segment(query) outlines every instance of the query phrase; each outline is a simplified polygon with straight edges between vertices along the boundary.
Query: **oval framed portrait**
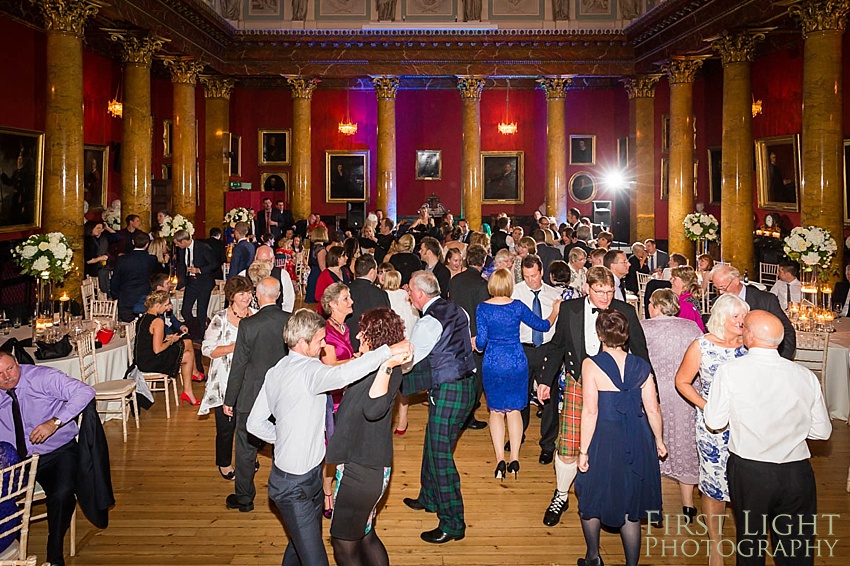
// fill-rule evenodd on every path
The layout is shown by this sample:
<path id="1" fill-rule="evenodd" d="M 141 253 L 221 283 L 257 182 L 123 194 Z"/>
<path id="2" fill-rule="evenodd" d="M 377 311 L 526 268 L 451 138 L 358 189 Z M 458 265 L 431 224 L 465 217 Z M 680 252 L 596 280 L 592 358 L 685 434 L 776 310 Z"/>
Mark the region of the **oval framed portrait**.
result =
<path id="1" fill-rule="evenodd" d="M 582 204 L 592 201 L 596 196 L 597 192 L 597 188 L 595 180 L 589 172 L 585 171 L 581 171 L 574 174 L 571 178 L 569 184 L 569 194 L 573 201 Z"/>

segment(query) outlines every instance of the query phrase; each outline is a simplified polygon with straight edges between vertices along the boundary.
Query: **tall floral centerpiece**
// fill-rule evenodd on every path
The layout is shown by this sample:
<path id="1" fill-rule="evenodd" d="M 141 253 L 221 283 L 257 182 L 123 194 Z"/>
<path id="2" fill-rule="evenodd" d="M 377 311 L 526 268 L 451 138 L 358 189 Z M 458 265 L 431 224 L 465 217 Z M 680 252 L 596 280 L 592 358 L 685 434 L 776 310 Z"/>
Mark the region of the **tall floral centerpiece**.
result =
<path id="1" fill-rule="evenodd" d="M 229 210 L 224 217 L 224 224 L 233 229 L 238 222 L 244 222 L 249 223 L 253 218 L 253 216 L 247 208 L 241 207 L 237 207 Z"/>
<path id="2" fill-rule="evenodd" d="M 698 243 L 696 251 L 697 256 L 708 253 L 708 248 L 709 242 L 714 241 L 718 239 L 719 225 L 718 220 L 711 214 L 703 212 L 694 212 L 686 216 L 683 221 L 686 238 Z M 695 266 L 699 262 L 695 262 Z"/>
<path id="3" fill-rule="evenodd" d="M 801 280 L 801 290 L 804 297 L 808 297 L 814 304 L 819 304 L 819 295 L 828 285 L 821 285 L 828 277 L 827 269 L 833 257 L 837 251 L 837 243 L 829 231 L 815 226 L 795 227 L 784 240 L 783 250 L 789 258 L 800 263 L 803 268 Z"/>
<path id="4" fill-rule="evenodd" d="M 121 224 L 122 220 L 121 213 L 121 200 L 114 200 L 110 206 L 103 211 L 102 216 L 103 221 L 113 230 L 117 231 L 121 229 Z"/>
<path id="5" fill-rule="evenodd" d="M 53 323 L 53 285 L 63 280 L 72 267 L 73 250 L 65 235 L 59 232 L 33 235 L 12 250 L 15 262 L 20 266 L 23 274 L 35 276 L 37 285 L 36 327 L 45 328 Z"/>
<path id="6" fill-rule="evenodd" d="M 181 230 L 188 232 L 190 236 L 194 235 L 195 230 L 192 222 L 179 214 L 177 214 L 173 217 L 165 215 L 160 228 L 160 235 L 165 238 L 169 245 L 171 252 L 170 256 L 171 260 L 170 274 L 173 284 L 177 284 L 176 271 L 176 251 L 174 248 L 173 240 L 175 233 Z"/>

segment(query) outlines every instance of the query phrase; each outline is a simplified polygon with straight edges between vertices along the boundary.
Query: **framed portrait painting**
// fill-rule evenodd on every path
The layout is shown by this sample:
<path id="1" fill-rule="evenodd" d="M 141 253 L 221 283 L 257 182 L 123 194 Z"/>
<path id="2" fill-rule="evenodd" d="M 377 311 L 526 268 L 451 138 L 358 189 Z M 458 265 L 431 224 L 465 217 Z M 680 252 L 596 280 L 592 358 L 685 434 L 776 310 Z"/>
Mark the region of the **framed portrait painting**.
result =
<path id="1" fill-rule="evenodd" d="M 241 137 L 230 133 L 230 147 L 228 155 L 229 161 L 229 175 L 232 177 L 240 177 L 242 165 L 241 160 L 242 153 L 241 150 Z"/>
<path id="2" fill-rule="evenodd" d="M 286 191 L 288 186 L 288 175 L 286 172 L 270 173 L 267 172 L 262 174 L 261 181 L 263 191 Z"/>
<path id="3" fill-rule="evenodd" d="M 660 165 L 660 194 L 659 196 L 660 200 L 667 200 L 669 196 L 669 162 L 668 158 L 661 158 Z"/>
<path id="4" fill-rule="evenodd" d="M 44 134 L 40 132 L 0 127 L 0 233 L 13 232 L 41 227 L 41 209 L 43 180 Z"/>
<path id="5" fill-rule="evenodd" d="M 843 145 L 844 153 L 844 223 L 845 227 L 850 227 L 850 138 L 846 138 Z"/>
<path id="6" fill-rule="evenodd" d="M 576 203 L 582 204 L 590 202 L 596 197 L 597 191 L 597 186 L 594 178 L 588 171 L 580 171 L 572 176 L 569 183 L 569 193 L 572 200 Z"/>
<path id="7" fill-rule="evenodd" d="M 369 151 L 346 151 L 329 150 L 325 151 L 326 159 L 326 202 L 331 203 L 365 202 L 369 191 L 368 183 L 369 179 Z"/>
<path id="8" fill-rule="evenodd" d="M 104 196 L 107 191 L 108 185 L 109 157 L 109 146 L 91 145 L 84 145 L 84 162 L 85 166 L 84 179 L 84 200 L 89 204 L 89 210 L 95 210 L 104 208 Z"/>
<path id="9" fill-rule="evenodd" d="M 595 135 L 570 135 L 570 150 L 569 161 L 570 165 L 594 165 L 596 161 Z"/>
<path id="10" fill-rule="evenodd" d="M 482 202 L 486 204 L 522 204 L 524 200 L 524 152 L 516 151 L 493 151 L 489 152 L 481 152 L 481 164 L 483 195 Z"/>
<path id="11" fill-rule="evenodd" d="M 758 186 L 758 206 L 765 209 L 795 212 L 799 210 L 800 160 L 798 135 L 788 135 L 758 139 L 755 143 L 759 188 Z"/>
<path id="12" fill-rule="evenodd" d="M 172 156 L 173 125 L 172 120 L 163 120 L 163 157 L 167 158 Z"/>
<path id="13" fill-rule="evenodd" d="M 661 151 L 665 153 L 669 152 L 670 144 L 670 118 L 669 114 L 663 114 L 661 117 Z"/>
<path id="14" fill-rule="evenodd" d="M 416 150 L 416 171 L 415 180 L 441 180 L 441 150 Z"/>
<path id="15" fill-rule="evenodd" d="M 290 165 L 290 140 L 291 130 L 287 129 L 277 130 L 264 130 L 258 130 L 258 147 L 259 165 Z"/>
<path id="16" fill-rule="evenodd" d="M 714 147 L 707 150 L 708 157 L 709 195 L 709 202 L 712 204 L 721 204 L 721 195 L 722 179 L 721 175 L 722 151 L 720 147 Z"/>

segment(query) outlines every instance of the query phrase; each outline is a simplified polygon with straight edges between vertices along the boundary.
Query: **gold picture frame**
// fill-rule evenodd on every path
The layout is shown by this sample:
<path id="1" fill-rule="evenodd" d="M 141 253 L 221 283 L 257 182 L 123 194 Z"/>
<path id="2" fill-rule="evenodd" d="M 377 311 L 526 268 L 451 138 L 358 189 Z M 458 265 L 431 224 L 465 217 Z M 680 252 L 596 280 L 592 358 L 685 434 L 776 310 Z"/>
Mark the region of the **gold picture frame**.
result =
<path id="1" fill-rule="evenodd" d="M 230 133 L 229 148 L 228 158 L 229 166 L 229 176 L 234 177 L 241 177 L 242 173 L 242 137 L 234 134 Z"/>
<path id="2" fill-rule="evenodd" d="M 756 161 L 758 176 L 758 206 L 763 209 L 794 212 L 799 211 L 800 163 L 799 134 L 763 138 L 755 141 Z"/>
<path id="3" fill-rule="evenodd" d="M 668 200 L 669 196 L 669 159 L 663 156 L 660 161 L 660 189 L 659 200 Z"/>
<path id="4" fill-rule="evenodd" d="M 844 154 L 844 204 L 844 222 L 845 228 L 850 228 L 850 183 L 850 171 L 848 171 L 848 167 L 850 167 L 850 138 L 845 138 L 843 146 Z"/>
<path id="5" fill-rule="evenodd" d="M 288 189 L 289 185 L 288 180 L 288 173 L 284 172 L 264 172 L 261 176 L 261 191 L 275 191 L 277 192 L 282 191 L 288 194 Z"/>
<path id="6" fill-rule="evenodd" d="M 442 167 L 441 150 L 416 150 L 416 161 L 415 180 L 441 180 Z"/>
<path id="7" fill-rule="evenodd" d="M 172 119 L 163 120 L 163 132 L 162 136 L 163 140 L 163 157 L 166 158 L 172 157 L 173 124 Z"/>
<path id="8" fill-rule="evenodd" d="M 579 171 L 571 177 L 568 185 L 570 198 L 575 203 L 583 204 L 591 202 L 596 197 L 598 190 L 597 182 L 589 171 Z"/>
<path id="9" fill-rule="evenodd" d="M 722 178 L 721 174 L 722 154 L 722 147 L 712 147 L 707 149 L 707 156 L 709 184 L 709 200 L 710 204 L 720 205 L 722 196 Z"/>
<path id="10" fill-rule="evenodd" d="M 365 202 L 369 194 L 369 151 L 326 150 L 325 154 L 326 170 L 326 202 L 331 203 Z"/>
<path id="11" fill-rule="evenodd" d="M 596 136 L 589 134 L 577 134 L 569 136 L 569 165 L 596 165 Z"/>
<path id="12" fill-rule="evenodd" d="M 669 152 L 670 144 L 670 118 L 669 114 L 662 114 L 661 119 L 661 152 L 665 153 Z"/>
<path id="13" fill-rule="evenodd" d="M 3 171 L 0 181 L 0 233 L 16 232 L 40 228 L 42 223 L 44 146 L 45 133 L 41 132 L 11 128 L 0 128 L 0 167 Z"/>
<path id="14" fill-rule="evenodd" d="M 262 166 L 267 165 L 290 165 L 291 143 L 291 129 L 260 129 L 258 132 L 258 164 Z"/>
<path id="15" fill-rule="evenodd" d="M 481 153 L 481 170 L 482 204 L 524 204 L 524 151 L 488 151 Z"/>
<path id="16" fill-rule="evenodd" d="M 83 161 L 84 165 L 84 200 L 88 203 L 90 211 L 102 210 L 104 208 L 109 185 L 108 181 L 109 169 L 109 145 L 93 145 L 85 144 L 84 149 Z"/>

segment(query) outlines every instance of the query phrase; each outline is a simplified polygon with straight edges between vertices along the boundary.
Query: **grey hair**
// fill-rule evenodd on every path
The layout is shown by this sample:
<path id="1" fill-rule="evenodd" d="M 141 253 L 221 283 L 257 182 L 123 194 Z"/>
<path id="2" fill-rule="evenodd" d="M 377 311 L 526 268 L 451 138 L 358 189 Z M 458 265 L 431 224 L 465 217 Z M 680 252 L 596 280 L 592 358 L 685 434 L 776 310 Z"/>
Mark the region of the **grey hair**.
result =
<path id="1" fill-rule="evenodd" d="M 721 340 L 726 340 L 725 331 L 725 323 L 732 317 L 739 312 L 745 315 L 750 311 L 749 305 L 738 296 L 730 294 L 722 294 L 714 304 L 711 311 L 711 315 L 706 325 L 707 331 Z"/>
<path id="2" fill-rule="evenodd" d="M 568 258 L 569 262 L 571 263 L 576 261 L 582 257 L 586 258 L 587 254 L 583 248 L 579 247 L 574 247 L 569 251 Z"/>
<path id="3" fill-rule="evenodd" d="M 592 234 L 591 227 L 586 225 L 582 225 L 577 228 L 575 232 L 577 239 L 584 241 L 589 240 Z"/>
<path id="4" fill-rule="evenodd" d="M 256 285 L 256 293 L 258 297 L 262 296 L 267 298 L 276 300 L 281 291 L 281 285 L 279 280 L 271 277 L 263 277 Z"/>
<path id="5" fill-rule="evenodd" d="M 740 273 L 738 269 L 731 265 L 725 264 L 719 264 L 714 267 L 710 273 L 710 278 L 713 282 L 714 276 L 723 273 L 728 273 L 731 279 L 740 277 Z"/>
<path id="6" fill-rule="evenodd" d="M 429 297 L 434 297 L 440 295 L 441 292 L 438 280 L 432 272 L 425 270 L 420 270 L 413 273 L 410 279 L 409 286 L 419 290 Z"/>
<path id="7" fill-rule="evenodd" d="M 177 230 L 179 231 L 175 232 L 174 237 L 173 236 L 175 242 L 182 242 L 190 240 L 190 236 L 188 232 L 185 230 Z"/>
<path id="8" fill-rule="evenodd" d="M 342 292 L 349 289 L 348 286 L 340 282 L 336 282 L 326 288 L 323 293 L 320 301 L 324 312 L 329 315 L 331 312 L 330 304 L 338 300 Z"/>
<path id="9" fill-rule="evenodd" d="M 650 298 L 650 303 L 660 310 L 663 315 L 673 317 L 677 316 L 680 311 L 680 304 L 677 296 L 670 288 L 662 288 L 654 291 Z"/>
<path id="10" fill-rule="evenodd" d="M 304 308 L 298 310 L 291 316 L 284 329 L 283 333 L 283 337 L 286 343 L 289 348 L 294 348 L 298 343 L 302 339 L 309 343 L 318 331 L 322 330 L 326 325 L 326 320 L 313 310 Z"/>

